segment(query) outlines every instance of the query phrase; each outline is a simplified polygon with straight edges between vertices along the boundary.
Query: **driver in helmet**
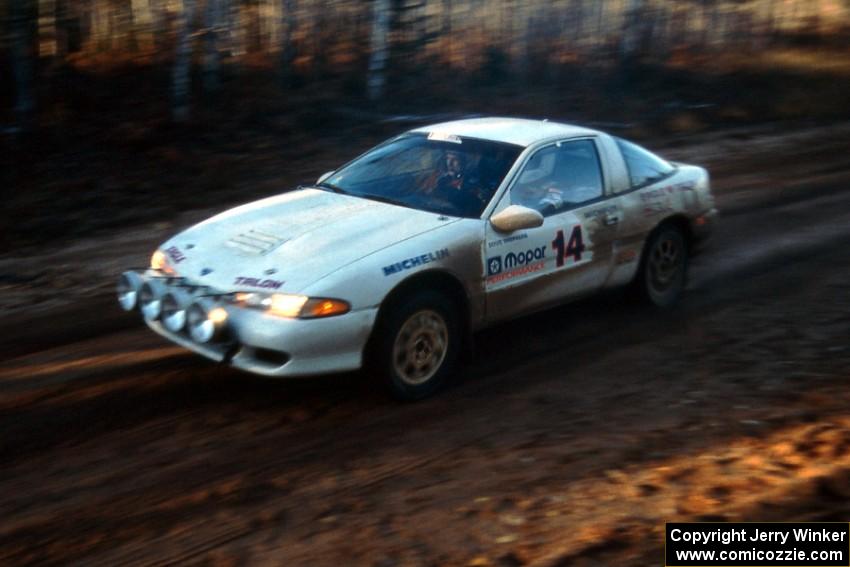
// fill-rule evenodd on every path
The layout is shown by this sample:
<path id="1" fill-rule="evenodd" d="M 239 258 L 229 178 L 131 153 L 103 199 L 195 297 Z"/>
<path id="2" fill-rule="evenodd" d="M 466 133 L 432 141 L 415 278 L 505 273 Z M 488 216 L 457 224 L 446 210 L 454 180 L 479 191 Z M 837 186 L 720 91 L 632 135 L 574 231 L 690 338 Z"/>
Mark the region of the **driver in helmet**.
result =
<path id="1" fill-rule="evenodd" d="M 472 216 L 478 213 L 483 205 L 483 201 L 479 194 L 479 184 L 470 173 L 467 162 L 467 158 L 463 152 L 450 149 L 445 151 L 434 181 L 430 183 L 432 188 L 430 194 L 434 197 L 451 203 L 462 216 Z"/>
<path id="2" fill-rule="evenodd" d="M 466 162 L 464 155 L 460 152 L 452 150 L 447 150 L 444 155 L 444 163 L 445 171 L 440 177 L 437 182 L 437 188 L 460 190 L 464 184 L 464 178 Z"/>

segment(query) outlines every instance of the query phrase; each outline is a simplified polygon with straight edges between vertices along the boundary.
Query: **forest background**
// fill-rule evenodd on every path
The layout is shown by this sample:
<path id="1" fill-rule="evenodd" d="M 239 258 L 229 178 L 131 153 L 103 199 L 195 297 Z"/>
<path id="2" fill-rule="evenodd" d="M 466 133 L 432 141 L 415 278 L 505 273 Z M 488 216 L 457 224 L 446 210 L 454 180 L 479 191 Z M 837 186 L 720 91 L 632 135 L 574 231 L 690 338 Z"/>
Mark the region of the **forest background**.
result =
<path id="1" fill-rule="evenodd" d="M 0 252 L 173 217 L 188 208 L 231 204 L 292 188 L 345 161 L 380 139 L 423 122 L 468 115 L 495 114 L 557 119 L 611 130 L 647 142 L 706 130 L 767 123 L 780 127 L 845 120 L 850 113 L 850 0 L 7 0 L 0 4 L 0 185 L 5 203 L 0 215 Z"/>

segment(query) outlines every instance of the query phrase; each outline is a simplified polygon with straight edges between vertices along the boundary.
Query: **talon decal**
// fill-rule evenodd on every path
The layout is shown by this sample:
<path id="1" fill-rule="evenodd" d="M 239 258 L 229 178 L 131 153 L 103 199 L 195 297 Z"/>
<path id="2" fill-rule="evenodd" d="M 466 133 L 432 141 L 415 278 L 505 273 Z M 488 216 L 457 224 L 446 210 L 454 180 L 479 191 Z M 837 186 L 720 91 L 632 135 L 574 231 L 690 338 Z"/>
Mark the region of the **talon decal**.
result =
<path id="1" fill-rule="evenodd" d="M 260 280 L 259 278 L 239 276 L 235 278 L 234 285 L 247 286 L 265 289 L 280 289 L 284 283 L 283 281 L 267 279 Z"/>

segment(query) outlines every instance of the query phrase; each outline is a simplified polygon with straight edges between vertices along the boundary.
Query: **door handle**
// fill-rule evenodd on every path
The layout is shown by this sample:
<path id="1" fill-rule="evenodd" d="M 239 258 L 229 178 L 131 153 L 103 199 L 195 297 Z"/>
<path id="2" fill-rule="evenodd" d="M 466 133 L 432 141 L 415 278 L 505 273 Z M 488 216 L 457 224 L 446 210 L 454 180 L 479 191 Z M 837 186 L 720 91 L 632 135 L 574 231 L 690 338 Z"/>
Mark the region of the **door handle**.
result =
<path id="1" fill-rule="evenodd" d="M 603 224 L 607 226 L 612 226 L 618 224 L 620 220 L 619 215 L 606 215 L 603 220 Z"/>

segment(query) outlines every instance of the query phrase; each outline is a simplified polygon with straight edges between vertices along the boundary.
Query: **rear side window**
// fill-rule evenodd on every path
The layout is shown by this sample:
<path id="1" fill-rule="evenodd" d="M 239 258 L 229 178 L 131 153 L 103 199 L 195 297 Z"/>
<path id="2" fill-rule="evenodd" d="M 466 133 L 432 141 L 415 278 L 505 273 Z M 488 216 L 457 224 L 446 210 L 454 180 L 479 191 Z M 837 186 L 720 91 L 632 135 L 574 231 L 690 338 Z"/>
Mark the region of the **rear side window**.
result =
<path id="1" fill-rule="evenodd" d="M 618 138 L 615 138 L 628 168 L 631 186 L 635 187 L 648 185 L 671 175 L 675 170 L 674 166 L 645 149 L 637 145 Z"/>

